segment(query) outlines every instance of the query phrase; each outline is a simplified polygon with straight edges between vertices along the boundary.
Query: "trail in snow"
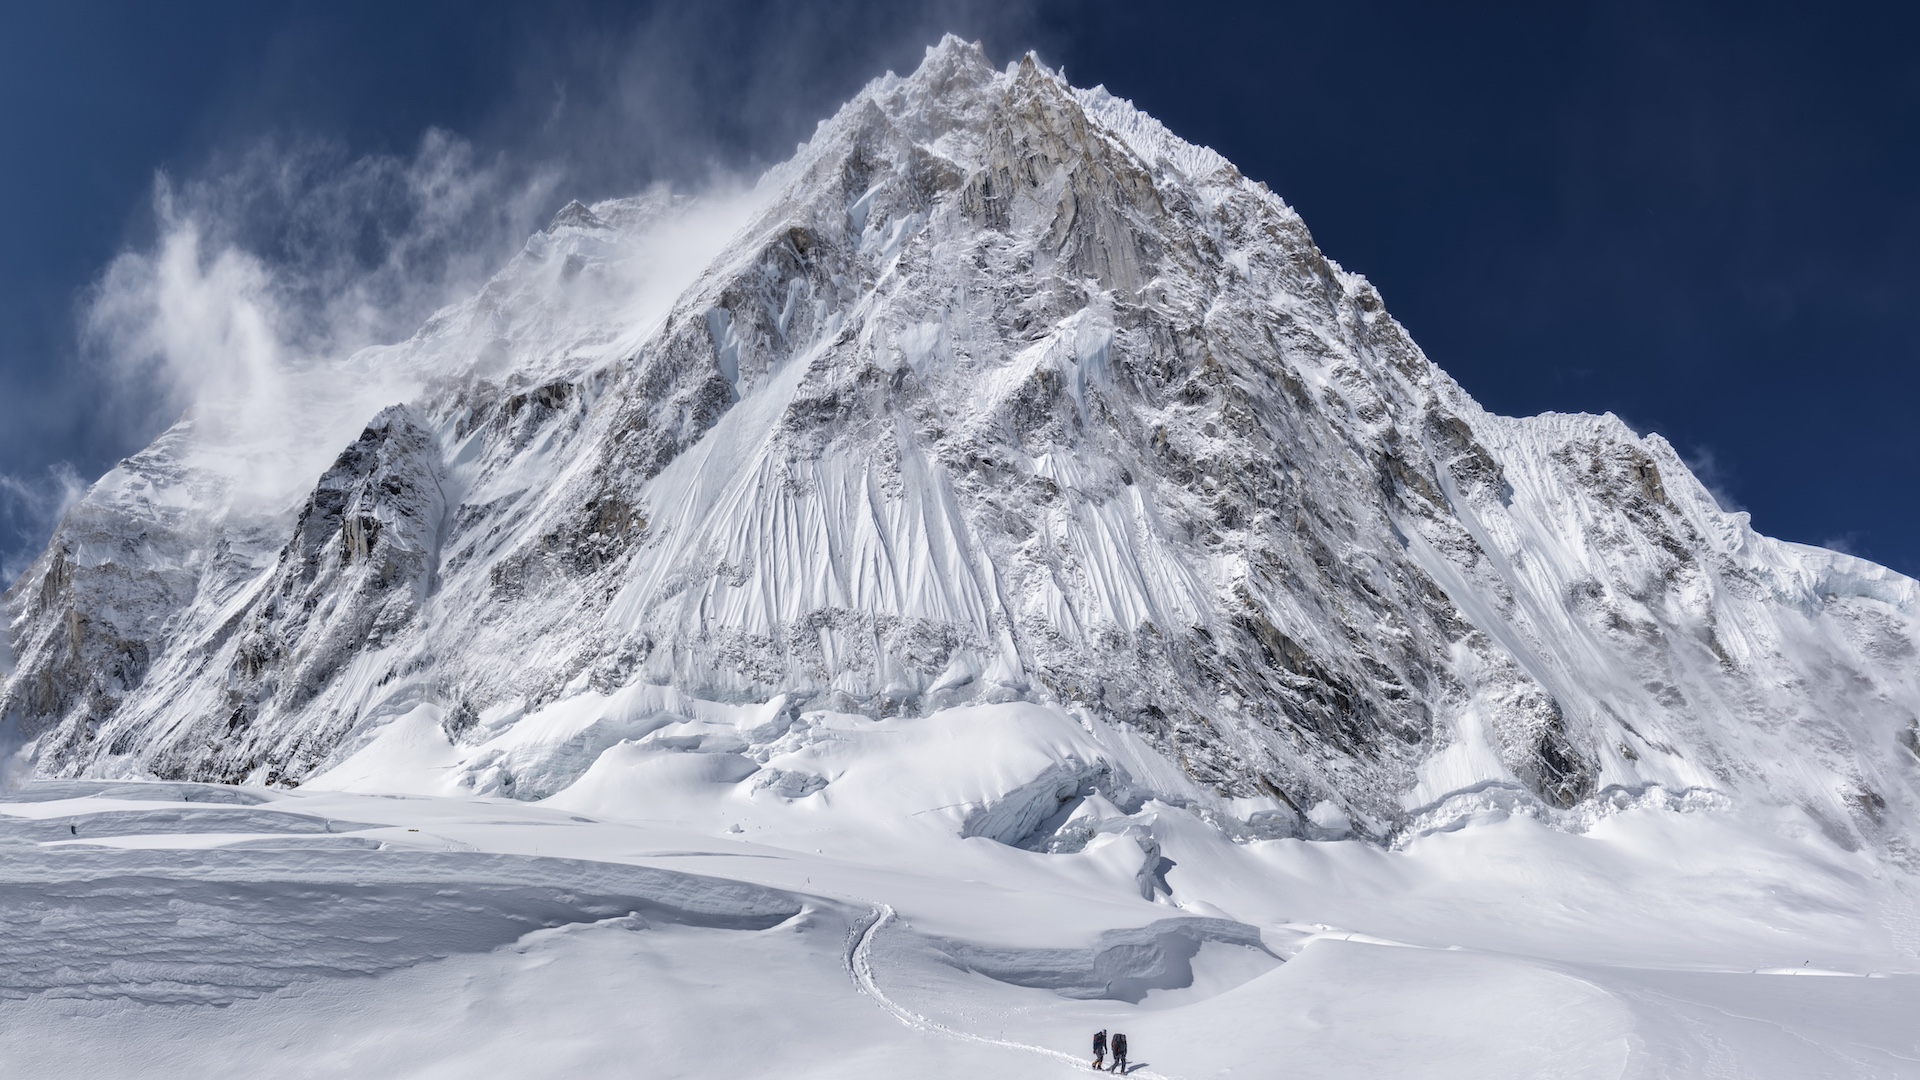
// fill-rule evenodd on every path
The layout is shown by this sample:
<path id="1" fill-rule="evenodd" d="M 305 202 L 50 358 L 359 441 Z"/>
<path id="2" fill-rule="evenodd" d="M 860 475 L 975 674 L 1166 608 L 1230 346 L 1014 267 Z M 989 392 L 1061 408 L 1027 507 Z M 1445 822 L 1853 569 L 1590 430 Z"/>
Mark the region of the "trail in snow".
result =
<path id="1" fill-rule="evenodd" d="M 957 1030 L 906 1008 L 886 995 L 879 987 L 873 973 L 871 954 L 873 940 L 884 926 L 897 916 L 893 907 L 887 904 L 875 904 L 867 918 L 850 933 L 846 965 L 857 986 L 885 1010 L 907 1026 L 959 1040 L 1028 1052 L 1059 1060 L 1080 1069 L 1087 1069 L 1086 1059 L 1047 1047 Z M 1175 1077 L 1134 1065 L 1123 1075 L 1144 1077 L 1150 1080 L 1179 1080 Z"/>
<path id="2" fill-rule="evenodd" d="M 1036 975 L 1095 990 L 1113 971 L 1083 968 L 1126 942 L 1090 926 L 1139 927 L 1168 910 L 1139 898 L 1130 840 L 1049 856 L 975 838 L 900 836 L 910 810 L 954 795 L 930 783 L 890 788 L 891 810 L 849 799 L 831 808 L 840 836 L 892 835 L 881 864 L 823 845 L 823 812 L 800 801 L 706 801 L 686 781 L 675 794 L 704 827 L 745 826 L 703 841 L 690 822 L 609 820 L 617 804 L 568 806 L 354 794 L 54 785 L 0 805 L 0 976 L 0 1055 L 20 1076 L 242 1078 L 263 1053 L 285 1057 L 287 1080 L 344 1076 L 541 1075 L 617 1080 L 644 1059 L 649 1075 L 681 1077 L 1069 1077 L 1086 1073 L 1082 1034 L 1102 1025 L 1127 1031 L 1150 1065 L 1175 1060 L 1186 1077 L 1269 1075 L 1280 1061 L 1289 1077 L 1618 1080 L 1623 1075 L 1699 1075 L 1716 1064 L 1748 1077 L 1918 1076 L 1914 975 L 1871 936 L 1879 925 L 1870 879 L 1829 869 L 1800 846 L 1738 842 L 1726 815 L 1629 811 L 1584 837 L 1516 819 L 1425 838 L 1399 852 L 1295 841 L 1239 845 L 1166 809 L 1157 820 L 1186 887 L 1256 922 L 1286 966 L 1246 965 L 1232 948 L 1197 956 L 1191 985 L 1155 988 L 1143 1001 L 1074 998 Z M 1762 977 L 1753 971 L 1885 972 L 1886 978 Z M 798 920 L 806 894 L 830 899 L 831 921 Z M 900 1026 L 844 995 L 846 977 Z M 861 792 L 852 769 L 834 782 Z"/>

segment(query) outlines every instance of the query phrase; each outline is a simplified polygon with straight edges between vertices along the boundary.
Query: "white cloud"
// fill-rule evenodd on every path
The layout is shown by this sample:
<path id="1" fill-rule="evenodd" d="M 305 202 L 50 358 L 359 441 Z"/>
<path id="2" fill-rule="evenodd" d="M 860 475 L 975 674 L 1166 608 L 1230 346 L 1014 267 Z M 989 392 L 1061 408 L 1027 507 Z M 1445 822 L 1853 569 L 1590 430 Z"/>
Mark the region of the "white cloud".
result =
<path id="1" fill-rule="evenodd" d="M 1746 507 L 1732 494 L 1731 486 L 1733 481 L 1731 470 L 1722 464 L 1711 448 L 1706 446 L 1695 446 L 1683 455 L 1683 461 L 1724 512 L 1732 513 L 1744 511 Z"/>
<path id="2" fill-rule="evenodd" d="M 12 535 L 7 539 L 45 537 L 85 492 L 87 485 L 71 465 L 63 462 L 55 465 L 39 476 L 17 476 L 0 472 L 0 519 Z M 0 586 L 10 586 L 31 564 L 37 553 L 9 542 L 6 552 L 0 554 Z"/>
<path id="3" fill-rule="evenodd" d="M 1862 536 L 1856 530 L 1828 537 L 1820 541 L 1818 546 L 1847 555 L 1863 558 L 1869 557 L 1860 542 Z"/>
<path id="4" fill-rule="evenodd" d="M 162 174 L 154 183 L 152 244 L 118 255 L 96 281 L 83 310 L 83 339 L 108 388 L 103 407 L 133 429 L 152 431 L 190 414 L 204 440 L 220 445 L 237 496 L 279 501 L 313 481 L 313 456 L 335 453 L 341 426 L 356 426 L 380 406 L 406 395 L 399 373 L 377 371 L 338 375 L 347 359 L 366 346 L 404 339 L 435 309 L 472 292 L 552 209 L 556 177 L 550 170 L 516 167 L 503 158 L 480 161 L 467 143 L 442 131 L 428 131 L 411 155 L 350 155 L 326 141 L 263 142 L 202 178 L 178 185 Z"/>
<path id="5" fill-rule="evenodd" d="M 205 226 L 191 218 L 182 219 L 173 213 L 170 187 L 162 179 L 158 185 L 162 236 L 152 251 L 120 254 L 102 276 L 86 313 L 86 327 L 92 341 L 119 371 L 141 384 L 154 377 L 167 397 L 153 406 L 169 412 L 214 390 L 256 398 L 279 393 L 289 349 L 282 339 L 287 318 L 280 312 L 271 272 L 255 256 L 229 246 L 208 251 Z"/>
<path id="6" fill-rule="evenodd" d="M 504 159 L 478 162 L 468 143 L 438 130 L 426 133 L 412 156 L 348 156 L 334 143 L 262 143 L 207 177 L 179 186 L 163 175 L 156 179 L 153 206 L 157 238 L 149 248 L 121 253 L 98 280 L 84 312 L 85 341 L 122 386 L 142 395 L 157 421 L 208 397 L 272 400 L 285 392 L 285 375 L 293 368 L 339 359 L 364 346 L 405 336 L 433 310 L 472 290 L 550 212 L 556 178 L 549 170 L 512 168 Z"/>

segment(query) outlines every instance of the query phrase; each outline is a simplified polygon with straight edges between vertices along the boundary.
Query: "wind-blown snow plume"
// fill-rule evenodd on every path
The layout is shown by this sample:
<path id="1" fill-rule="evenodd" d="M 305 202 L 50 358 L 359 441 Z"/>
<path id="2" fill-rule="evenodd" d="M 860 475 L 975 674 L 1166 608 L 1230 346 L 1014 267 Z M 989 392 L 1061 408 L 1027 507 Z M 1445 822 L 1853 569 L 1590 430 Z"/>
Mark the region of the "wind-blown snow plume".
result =
<path id="1" fill-rule="evenodd" d="M 404 395 L 405 374 L 368 368 L 357 375 L 374 383 L 345 386 L 344 361 L 368 345 L 393 340 L 452 299 L 470 292 L 526 232 L 551 197 L 552 172 L 477 160 L 468 143 L 434 130 L 409 158 L 375 155 L 350 158 L 337 146 L 311 141 L 288 146 L 269 140 L 184 186 L 156 177 L 153 208 L 156 238 L 150 249 L 124 252 L 103 273 L 85 307 L 86 342 L 122 391 L 113 406 L 137 426 L 166 426 L 184 412 L 197 420 L 200 440 L 244 451 L 250 464 L 239 488 L 271 501 L 311 482 L 313 473 L 295 449 L 308 441 L 337 439 L 341 412 L 363 420 L 364 403 Z"/>
<path id="2" fill-rule="evenodd" d="M 12 554 L 15 540 L 43 536 L 50 533 L 59 520 L 84 494 L 88 485 L 71 465 L 62 462 L 54 465 L 38 476 L 22 476 L 0 473 L 0 525 L 10 532 L 0 563 L 0 583 L 11 584 L 27 567 L 29 559 Z"/>

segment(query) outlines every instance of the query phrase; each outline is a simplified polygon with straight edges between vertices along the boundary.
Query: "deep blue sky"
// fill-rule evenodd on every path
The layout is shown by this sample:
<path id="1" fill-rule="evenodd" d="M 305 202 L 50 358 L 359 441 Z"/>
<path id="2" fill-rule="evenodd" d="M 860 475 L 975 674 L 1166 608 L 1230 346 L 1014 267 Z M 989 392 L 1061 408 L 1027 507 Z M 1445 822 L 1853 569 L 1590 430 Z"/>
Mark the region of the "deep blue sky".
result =
<path id="1" fill-rule="evenodd" d="M 1193 141 L 1213 146 L 1296 205 L 1329 255 L 1371 278 L 1428 353 L 1495 411 L 1608 410 L 1671 439 L 1765 533 L 1844 548 L 1920 575 L 1920 324 L 1920 22 L 1909 5 L 1273 3 L 880 4 L 349 3 L 65 3 L 9 3 L 0 23 L 0 478 L 0 555 L 40 546 L 48 526 L 25 496 L 63 461 L 89 480 L 153 436 L 152 422 L 110 407 L 106 374 L 75 345 L 77 300 L 117 251 L 150 243 L 155 170 L 183 180 L 211 174 L 261 139 L 330 138 L 343 154 L 407 154 L 430 125 L 457 132 L 485 153 L 565 167 L 556 203 L 775 161 L 861 83 L 885 68 L 908 69 L 943 27 L 982 39 L 1001 62 L 1032 46 L 1081 85 L 1103 82 Z"/>

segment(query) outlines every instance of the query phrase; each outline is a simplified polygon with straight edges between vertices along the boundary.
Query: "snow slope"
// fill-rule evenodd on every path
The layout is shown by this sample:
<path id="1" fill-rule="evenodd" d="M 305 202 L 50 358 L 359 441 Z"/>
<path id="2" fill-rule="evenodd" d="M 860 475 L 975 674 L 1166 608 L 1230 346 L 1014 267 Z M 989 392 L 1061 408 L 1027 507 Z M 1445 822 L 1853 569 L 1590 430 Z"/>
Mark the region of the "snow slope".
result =
<path id="1" fill-rule="evenodd" d="M 1912 580 L 1845 555 L 1771 541 L 1719 507 L 1665 441 L 1603 416 L 1494 417 L 1424 358 L 1365 280 L 1328 261 L 1281 199 L 1102 90 L 1077 90 L 1028 58 L 1001 70 L 950 37 L 910 76 L 877 79 L 751 191 L 693 200 L 659 194 L 567 208 L 482 290 L 402 342 L 285 375 L 296 413 L 210 400 L 98 482 L 11 591 L 0 718 L 38 781 L 0 803 L 0 900 L 18 931 L 0 943 L 0 1056 L 43 1074 L 219 1075 L 259 1066 L 307 1074 L 726 1075 L 1060 1075 L 1099 1025 L 1129 1030 L 1144 1074 L 1465 1075 L 1915 1075 L 1920 1051 L 1900 1017 L 1920 949 L 1914 838 L 1920 747 L 1920 597 Z"/>
<path id="2" fill-rule="evenodd" d="M 959 834 L 952 798 L 995 788 L 976 760 L 940 751 L 954 730 L 877 737 L 842 779 L 859 796 L 794 798 L 685 771 L 528 801 L 142 783 L 40 781 L 0 804 L 0 899 L 10 930 L 0 947 L 0 1058 L 23 1075 L 286 1076 L 882 1076 L 1068 1076 L 1084 1071 L 1087 1036 L 1099 1027 L 1128 1032 L 1141 1076 L 1920 1076 L 1920 1036 L 1906 1019 L 1920 980 L 1920 925 L 1911 884 L 1815 832 L 1794 839 L 1737 815 L 1634 808 L 1581 835 L 1516 816 L 1426 836 L 1394 852 L 1361 841 L 1231 840 L 1187 810 L 1152 804 L 1166 891 L 1146 899 L 1137 884 L 1145 837 L 1109 832 L 1073 852 L 1036 852 Z"/>

